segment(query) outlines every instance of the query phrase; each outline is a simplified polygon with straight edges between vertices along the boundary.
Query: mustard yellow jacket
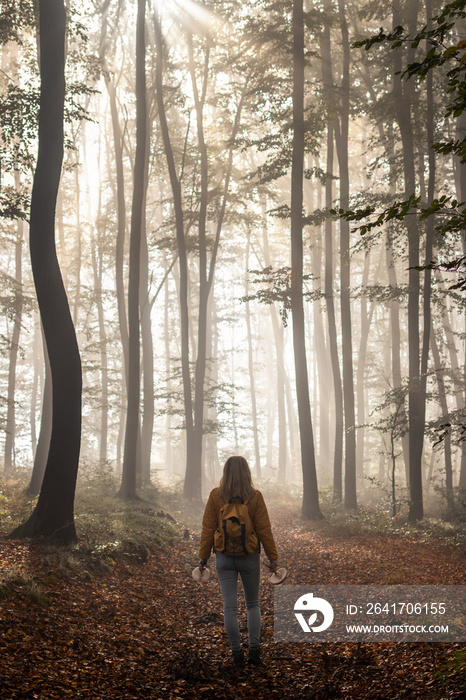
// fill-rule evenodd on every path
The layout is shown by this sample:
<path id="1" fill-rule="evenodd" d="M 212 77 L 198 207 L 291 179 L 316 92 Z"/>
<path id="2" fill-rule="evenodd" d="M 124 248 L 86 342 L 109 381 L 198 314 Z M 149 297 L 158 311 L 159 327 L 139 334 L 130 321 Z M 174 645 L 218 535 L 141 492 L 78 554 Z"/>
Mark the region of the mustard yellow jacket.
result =
<path id="1" fill-rule="evenodd" d="M 262 545 L 269 560 L 273 561 L 278 559 L 278 555 L 265 502 L 262 493 L 258 489 L 247 503 L 249 514 L 255 531 Z M 219 524 L 219 515 L 221 507 L 226 503 L 219 495 L 217 486 L 210 493 L 206 506 L 203 518 L 199 554 L 199 558 L 207 560 L 211 553 L 213 547 L 214 537 L 214 533 Z"/>

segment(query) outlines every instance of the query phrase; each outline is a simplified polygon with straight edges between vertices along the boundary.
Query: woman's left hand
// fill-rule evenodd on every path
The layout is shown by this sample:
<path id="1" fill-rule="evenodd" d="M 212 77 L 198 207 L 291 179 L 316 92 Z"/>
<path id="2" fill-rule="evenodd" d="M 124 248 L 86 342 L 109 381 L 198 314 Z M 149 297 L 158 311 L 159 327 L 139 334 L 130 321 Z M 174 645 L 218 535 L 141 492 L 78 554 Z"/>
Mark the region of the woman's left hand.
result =
<path id="1" fill-rule="evenodd" d="M 200 558 L 198 567 L 201 573 L 203 572 L 206 567 L 207 563 L 207 560 L 203 559 L 201 559 Z"/>

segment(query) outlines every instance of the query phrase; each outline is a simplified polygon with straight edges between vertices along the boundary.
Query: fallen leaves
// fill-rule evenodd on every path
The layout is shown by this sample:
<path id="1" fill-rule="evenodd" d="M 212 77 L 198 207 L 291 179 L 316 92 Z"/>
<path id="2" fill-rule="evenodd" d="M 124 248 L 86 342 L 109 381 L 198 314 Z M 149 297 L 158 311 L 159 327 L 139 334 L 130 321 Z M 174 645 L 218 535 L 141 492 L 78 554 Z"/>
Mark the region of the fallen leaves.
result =
<path id="1" fill-rule="evenodd" d="M 264 664 L 256 668 L 235 669 L 230 663 L 228 643 L 223 626 L 221 595 L 216 575 L 205 585 L 194 583 L 189 572 L 196 562 L 198 532 L 185 537 L 186 528 L 181 527 L 172 543 L 153 552 L 137 547 L 128 547 L 128 555 L 106 571 L 91 559 L 74 554 L 74 564 L 62 567 L 39 547 L 0 538 L 1 570 L 16 572 L 0 602 L 0 697 L 10 700 L 36 698 L 133 698 L 168 699 L 199 696 L 203 698 L 308 698 L 312 700 L 422 698 L 426 700 L 461 699 L 465 681 L 465 661 L 459 645 L 431 644 L 273 644 L 273 592 L 264 569 L 261 593 Z M 465 566 L 458 553 L 442 545 L 371 533 L 360 536 L 337 537 L 300 523 L 293 507 L 269 508 L 282 564 L 288 568 L 288 583 L 363 584 L 391 583 L 402 578 L 404 583 L 465 584 Z M 29 596 L 30 583 L 39 584 L 48 603 L 45 608 Z M 240 596 L 239 620 L 246 641 L 246 610 Z"/>

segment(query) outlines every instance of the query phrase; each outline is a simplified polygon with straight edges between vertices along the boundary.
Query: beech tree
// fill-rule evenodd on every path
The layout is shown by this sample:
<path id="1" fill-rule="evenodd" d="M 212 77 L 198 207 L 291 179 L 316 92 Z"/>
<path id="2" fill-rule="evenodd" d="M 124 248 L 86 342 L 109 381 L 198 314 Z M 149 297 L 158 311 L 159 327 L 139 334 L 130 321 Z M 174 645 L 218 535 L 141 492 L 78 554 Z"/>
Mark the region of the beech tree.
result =
<path id="1" fill-rule="evenodd" d="M 39 43 L 41 84 L 39 118 L 39 148 L 31 201 L 30 220 L 30 249 L 32 270 L 51 368 L 53 403 L 52 429 L 48 456 L 41 491 L 35 508 L 28 520 L 13 531 L 12 537 L 48 537 L 65 544 L 77 539 L 74 521 L 74 498 L 80 449 L 82 373 L 76 336 L 56 254 L 55 239 L 55 212 L 63 155 L 63 122 L 65 91 L 65 43 L 66 11 L 62 0 L 39 0 Z"/>
<path id="2" fill-rule="evenodd" d="M 303 477 L 303 494 L 302 513 L 304 518 L 321 518 L 318 492 L 314 442 L 309 395 L 309 385 L 306 356 L 303 298 L 303 219 L 302 215 L 303 203 L 304 139 L 304 25 L 303 0 L 293 0 L 292 28 L 293 32 L 293 140 L 291 181 L 291 309 L 293 324 L 293 344 L 296 378 L 296 384 L 301 445 L 301 453 Z"/>
<path id="3" fill-rule="evenodd" d="M 293 40 L 293 0 L 230 0 L 181 7 L 146 3 L 145 49 L 134 31 L 137 4 L 92 0 L 75 7 L 68 20 L 64 158 L 56 208 L 57 254 L 83 359 L 82 473 L 112 473 L 130 499 L 156 475 L 177 479 L 188 497 L 198 500 L 217 481 L 225 454 L 238 449 L 249 459 L 257 480 L 304 481 L 303 515 L 320 506 L 316 484 L 352 509 L 396 481 L 397 505 L 410 488 L 411 519 L 419 520 L 423 482 L 440 489 L 449 515 L 459 507 L 458 489 L 466 484 L 466 443 L 460 444 L 466 402 L 464 384 L 464 157 L 464 4 L 457 0 L 442 10 L 411 0 L 388 6 L 338 0 L 302 4 L 304 71 L 293 87 Z M 20 256 L 18 218 L 25 217 L 37 148 L 38 75 L 35 60 L 35 0 L 4 0 L 0 37 L 3 71 L 0 76 L 0 229 L 0 309 L 0 424 L 4 438 L 5 473 L 29 480 L 31 453 L 35 463 L 28 493 L 38 494 L 48 457 L 57 369 L 53 381 L 41 345 L 35 301 L 32 297 L 32 274 Z M 81 130 L 71 110 L 80 93 L 94 121 Z M 368 42 L 381 44 L 379 51 L 350 50 L 353 41 L 383 26 Z M 339 222 L 331 209 L 338 206 L 354 216 Z M 140 90 L 143 66 L 147 74 L 147 91 Z M 145 112 L 146 137 L 139 127 Z"/>
<path id="4" fill-rule="evenodd" d="M 136 55 L 137 138 L 134 175 L 133 201 L 130 240 L 130 263 L 128 293 L 128 326 L 129 330 L 128 383 L 128 400 L 122 482 L 119 494 L 123 499 L 136 499 L 136 472 L 139 420 L 140 388 L 140 327 L 139 314 L 141 245 L 143 216 L 146 154 L 147 122 L 145 60 L 145 12 L 146 0 L 138 0 Z"/>

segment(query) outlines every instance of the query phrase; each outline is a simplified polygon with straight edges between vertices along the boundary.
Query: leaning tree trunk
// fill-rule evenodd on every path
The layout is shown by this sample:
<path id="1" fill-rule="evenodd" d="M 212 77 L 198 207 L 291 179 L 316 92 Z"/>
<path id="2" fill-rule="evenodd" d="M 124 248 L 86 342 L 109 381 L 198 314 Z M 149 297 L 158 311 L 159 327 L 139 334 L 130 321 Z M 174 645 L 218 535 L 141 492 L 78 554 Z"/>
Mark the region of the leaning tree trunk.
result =
<path id="1" fill-rule="evenodd" d="M 65 93 L 64 65 L 66 15 L 63 0 L 39 0 L 40 64 L 41 83 L 39 121 L 39 149 L 32 194 L 30 216 L 30 250 L 33 275 L 51 367 L 53 394 L 53 415 L 51 440 L 41 492 L 36 506 L 29 519 L 12 532 L 13 537 L 48 537 L 64 544 L 77 540 L 74 520 L 74 500 L 80 448 L 82 375 L 80 358 L 75 332 L 56 254 L 55 239 L 55 212 L 63 155 L 63 117 Z"/>
<path id="2" fill-rule="evenodd" d="M 145 10 L 146 0 L 138 0 L 136 52 L 136 76 L 137 128 L 131 227 L 130 236 L 130 252 L 128 298 L 129 354 L 127 396 L 127 411 L 122 480 L 118 495 L 122 498 L 128 500 L 137 498 L 136 489 L 136 468 L 137 462 L 140 404 L 140 340 L 139 303 L 141 246 L 143 214 L 147 126 L 146 93 L 145 58 Z"/>
<path id="3" fill-rule="evenodd" d="M 301 449 L 303 480 L 303 493 L 302 514 L 304 518 L 323 518 L 319 504 L 313 432 L 310 406 L 308 376 L 305 341 L 305 328 L 303 298 L 303 222 L 302 218 L 303 196 L 304 142 L 304 24 L 303 0 L 293 0 L 293 138 L 291 188 L 291 306 L 293 325 L 293 340 Z"/>

